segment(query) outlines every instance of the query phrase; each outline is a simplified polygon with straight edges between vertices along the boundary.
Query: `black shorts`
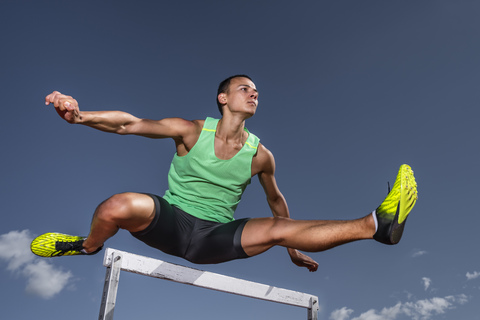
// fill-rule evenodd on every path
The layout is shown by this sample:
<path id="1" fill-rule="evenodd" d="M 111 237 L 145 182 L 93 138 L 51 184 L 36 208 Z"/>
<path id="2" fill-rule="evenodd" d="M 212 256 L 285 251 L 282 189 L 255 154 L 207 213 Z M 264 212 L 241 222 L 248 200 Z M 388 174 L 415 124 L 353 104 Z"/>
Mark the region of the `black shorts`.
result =
<path id="1" fill-rule="evenodd" d="M 244 226 L 249 219 L 241 219 L 226 223 L 221 223 L 200 219 L 189 214 L 174 206 L 170 205 L 167 201 L 160 197 L 152 194 L 146 194 L 153 198 L 156 210 L 154 219 L 150 225 L 143 231 L 130 233 L 136 238 L 150 246 L 158 249 L 168 254 L 180 257 L 197 264 L 214 264 L 248 257 L 241 245 L 241 237 Z"/>

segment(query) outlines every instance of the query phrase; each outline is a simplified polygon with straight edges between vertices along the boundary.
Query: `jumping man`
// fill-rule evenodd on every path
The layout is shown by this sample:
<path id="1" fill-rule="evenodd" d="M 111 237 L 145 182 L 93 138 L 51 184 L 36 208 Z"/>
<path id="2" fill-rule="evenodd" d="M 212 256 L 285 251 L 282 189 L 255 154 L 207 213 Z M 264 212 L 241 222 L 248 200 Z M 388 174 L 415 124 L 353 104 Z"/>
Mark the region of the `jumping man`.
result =
<path id="1" fill-rule="evenodd" d="M 90 232 L 86 238 L 55 233 L 47 233 L 38 237 L 32 242 L 31 249 L 35 254 L 45 257 L 94 254 L 101 250 L 106 240 L 116 234 L 119 229 L 126 229 L 139 240 L 168 254 L 182 257 L 191 262 L 201 264 L 217 263 L 258 255 L 277 245 L 285 247 L 294 264 L 316 272 L 319 263 L 299 251 L 319 252 L 350 242 L 365 239 L 373 239 L 386 244 L 395 244 L 400 241 L 407 218 L 417 199 L 417 187 L 411 168 L 407 165 L 402 165 L 392 189 L 382 204 L 370 214 L 355 220 L 342 221 L 310 220 L 291 220 L 286 200 L 278 188 L 275 178 L 275 163 L 273 155 L 245 126 L 245 121 L 256 113 L 258 102 L 258 92 L 251 78 L 245 75 L 235 75 L 221 82 L 217 93 L 217 104 L 222 117 L 218 119 L 209 118 L 191 121 L 178 118 L 167 118 L 160 120 L 141 119 L 122 111 L 80 111 L 77 101 L 73 98 L 56 91 L 45 97 L 46 105 L 52 104 L 63 119 L 72 124 L 82 124 L 102 131 L 124 135 L 130 134 L 151 138 L 171 138 L 175 142 L 176 150 L 168 176 L 168 189 L 162 197 L 153 194 L 123 193 L 114 195 L 100 204 L 93 215 Z M 246 187 L 253 176 L 257 176 L 265 192 L 273 217 L 234 220 L 234 212 Z"/>

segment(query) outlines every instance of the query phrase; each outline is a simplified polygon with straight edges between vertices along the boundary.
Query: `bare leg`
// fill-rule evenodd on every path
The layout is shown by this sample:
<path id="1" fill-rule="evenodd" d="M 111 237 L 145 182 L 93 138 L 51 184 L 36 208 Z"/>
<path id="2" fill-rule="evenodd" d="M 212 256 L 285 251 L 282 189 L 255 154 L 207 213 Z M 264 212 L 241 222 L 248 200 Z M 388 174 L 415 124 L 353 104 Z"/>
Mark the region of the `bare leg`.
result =
<path id="1" fill-rule="evenodd" d="M 245 226 L 241 240 L 242 246 L 248 256 L 253 256 L 264 252 L 275 245 L 277 245 L 309 252 L 317 252 L 327 250 L 339 245 L 354 241 L 365 239 L 371 239 L 375 232 L 375 223 L 370 213 L 369 215 L 361 219 L 345 221 L 311 220 L 294 220 L 286 218 L 262 218 L 250 220 Z"/>
<path id="2" fill-rule="evenodd" d="M 101 203 L 97 208 L 95 212 L 92 220 L 90 232 L 86 240 L 84 241 L 83 246 L 86 252 L 92 252 L 104 244 L 105 241 L 117 233 L 119 229 L 124 229 L 133 232 L 144 230 L 150 224 L 154 217 L 155 213 L 155 205 L 153 199 L 147 195 L 135 193 L 123 193 L 115 195 Z"/>

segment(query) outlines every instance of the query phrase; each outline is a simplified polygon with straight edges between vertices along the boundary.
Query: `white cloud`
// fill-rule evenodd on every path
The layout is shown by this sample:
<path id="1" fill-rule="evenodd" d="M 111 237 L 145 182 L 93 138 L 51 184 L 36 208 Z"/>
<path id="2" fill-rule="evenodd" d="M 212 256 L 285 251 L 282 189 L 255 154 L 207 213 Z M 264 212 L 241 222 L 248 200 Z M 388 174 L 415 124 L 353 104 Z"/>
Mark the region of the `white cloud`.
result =
<path id="1" fill-rule="evenodd" d="M 414 258 L 427 254 L 427 251 L 421 250 L 416 250 L 412 255 L 413 259 Z"/>
<path id="2" fill-rule="evenodd" d="M 30 244 L 33 237 L 27 229 L 22 231 L 12 231 L 8 233 L 0 235 L 0 259 L 7 261 L 7 271 L 15 272 L 25 277 L 27 282 L 26 291 L 45 299 L 49 299 L 63 290 L 72 276 L 71 272 L 66 272 L 45 261 L 35 257 L 30 250 Z"/>
<path id="3" fill-rule="evenodd" d="M 465 294 L 461 294 L 456 297 L 456 302 L 458 302 L 458 304 L 465 304 L 467 303 L 469 299 L 468 298 Z"/>
<path id="4" fill-rule="evenodd" d="M 396 319 L 399 314 L 401 314 L 402 310 L 402 304 L 398 302 L 395 306 L 388 308 L 384 308 L 379 312 L 375 311 L 377 310 L 372 309 L 362 314 L 358 317 L 351 319 L 354 320 L 392 320 Z M 349 319 L 344 319 L 347 320 Z"/>
<path id="5" fill-rule="evenodd" d="M 399 302 L 394 307 L 384 308 L 380 311 L 372 309 L 364 313 L 357 317 L 351 318 L 351 320 L 394 320 L 403 315 L 413 320 L 427 320 L 431 319 L 436 315 L 444 314 L 447 310 L 454 309 L 458 305 L 464 304 L 468 302 L 468 297 L 462 294 L 455 296 L 448 296 L 443 298 L 439 297 L 435 297 L 430 299 L 419 300 L 415 302 Z M 335 310 L 330 317 L 333 320 L 350 320 L 350 316 L 354 311 L 345 307 L 341 309 Z M 338 319 L 334 317 L 338 315 Z"/>
<path id="6" fill-rule="evenodd" d="M 0 235 L 0 258 L 8 262 L 7 270 L 12 271 L 16 271 L 24 265 L 34 260 L 34 256 L 29 249 L 30 243 L 33 237 L 31 237 L 28 230 L 24 230 L 20 232 L 18 231 L 12 231 L 6 234 Z"/>
<path id="7" fill-rule="evenodd" d="M 72 276 L 71 272 L 65 272 L 57 269 L 52 265 L 42 260 L 39 260 L 34 263 L 27 265 L 22 272 L 27 278 L 27 283 L 26 292 L 36 295 L 45 299 L 50 299 L 61 291 L 65 287 Z"/>
<path id="8" fill-rule="evenodd" d="M 332 320 L 348 320 L 351 313 L 353 313 L 353 310 L 345 307 L 342 308 L 335 311 L 331 313 L 330 318 Z"/>
<path id="9" fill-rule="evenodd" d="M 424 287 L 425 291 L 429 288 L 431 283 L 431 279 L 426 277 L 423 277 L 422 280 Z"/>
<path id="10" fill-rule="evenodd" d="M 480 277 L 480 272 L 474 271 L 473 273 L 467 272 L 466 274 L 467 280 L 472 280 L 477 278 Z"/>

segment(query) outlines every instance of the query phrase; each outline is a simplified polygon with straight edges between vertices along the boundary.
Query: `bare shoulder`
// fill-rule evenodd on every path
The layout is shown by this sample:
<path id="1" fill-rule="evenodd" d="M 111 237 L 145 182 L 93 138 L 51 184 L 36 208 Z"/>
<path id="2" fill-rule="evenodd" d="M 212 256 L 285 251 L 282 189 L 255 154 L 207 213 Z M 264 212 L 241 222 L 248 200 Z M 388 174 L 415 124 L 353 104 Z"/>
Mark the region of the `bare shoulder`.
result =
<path id="1" fill-rule="evenodd" d="M 175 142 L 178 156 L 183 156 L 187 154 L 190 150 L 197 142 L 202 130 L 205 120 L 187 120 L 180 118 L 171 118 L 163 120 L 167 120 L 169 127 L 174 128 L 175 134 L 172 138 Z"/>
<path id="2" fill-rule="evenodd" d="M 266 148 L 263 144 L 259 143 L 258 147 L 257 152 L 252 161 L 252 176 L 262 173 L 266 173 L 273 174 L 275 170 L 275 162 L 274 157 L 272 152 Z"/>
<path id="3" fill-rule="evenodd" d="M 164 119 L 158 121 L 158 122 L 165 126 L 172 128 L 174 128 L 180 133 L 185 133 L 196 132 L 201 131 L 201 130 L 203 126 L 204 120 L 188 120 L 181 118 L 166 118 Z"/>
<path id="4" fill-rule="evenodd" d="M 181 140 L 192 135 L 199 134 L 203 125 L 202 120 L 186 120 L 182 118 L 166 118 L 159 120 L 141 119 L 137 126 L 130 129 L 131 133 L 140 134 L 154 138 L 172 138 L 176 140 L 180 139 Z M 134 132 L 135 129 L 139 132 Z"/>
<path id="5" fill-rule="evenodd" d="M 183 140 L 189 150 L 195 144 L 199 137 L 203 127 L 205 120 L 182 120 L 187 122 L 184 125 L 185 131 L 183 134 Z"/>

